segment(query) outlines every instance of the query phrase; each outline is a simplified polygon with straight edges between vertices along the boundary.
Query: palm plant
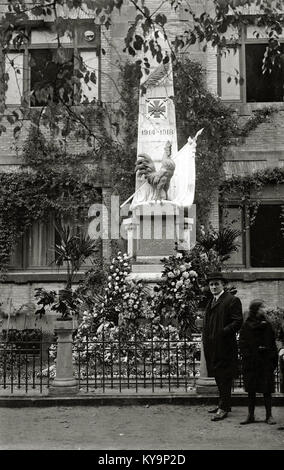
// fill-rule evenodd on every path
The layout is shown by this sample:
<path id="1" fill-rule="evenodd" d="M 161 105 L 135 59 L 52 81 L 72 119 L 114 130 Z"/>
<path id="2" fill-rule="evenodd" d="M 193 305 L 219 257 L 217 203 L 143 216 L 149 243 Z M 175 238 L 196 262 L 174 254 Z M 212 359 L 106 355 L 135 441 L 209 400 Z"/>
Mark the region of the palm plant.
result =
<path id="1" fill-rule="evenodd" d="M 190 251 L 188 254 L 188 260 L 192 263 L 192 267 L 198 274 L 198 284 L 204 296 L 201 306 L 204 306 L 208 300 L 209 290 L 207 283 L 207 277 L 210 272 L 223 270 L 225 261 L 228 260 L 233 253 L 238 250 L 239 245 L 238 238 L 241 234 L 240 231 L 228 227 L 216 230 L 211 226 L 206 232 L 203 230 L 195 246 Z M 233 286 L 229 288 L 230 292 L 236 294 L 236 290 Z"/>
<path id="2" fill-rule="evenodd" d="M 227 227 L 221 229 L 218 231 L 211 228 L 207 233 L 203 233 L 198 241 L 198 245 L 201 250 L 207 254 L 211 251 L 215 252 L 217 256 L 219 266 L 217 267 L 220 268 L 224 261 L 228 260 L 232 254 L 238 250 L 239 246 L 238 238 L 241 234 L 241 231 Z"/>
<path id="3" fill-rule="evenodd" d="M 56 224 L 55 227 L 60 239 L 60 243 L 55 245 L 55 258 L 54 262 L 58 267 L 63 266 L 66 262 L 67 274 L 67 278 L 66 289 L 71 289 L 75 274 L 79 271 L 79 270 L 85 260 L 91 256 L 96 252 L 98 252 L 97 241 L 92 239 L 87 235 L 79 231 L 78 227 L 74 229 L 68 225 L 64 226 Z"/>
<path id="4" fill-rule="evenodd" d="M 82 301 L 79 297 L 77 292 L 72 290 L 72 286 L 75 274 L 78 272 L 84 261 L 98 251 L 97 240 L 93 240 L 87 235 L 81 232 L 78 227 L 73 228 L 68 225 L 64 226 L 57 224 L 55 227 L 60 239 L 60 243 L 56 244 L 55 249 L 55 258 L 54 263 L 59 267 L 65 265 L 67 270 L 66 286 L 58 292 L 52 291 L 47 291 L 42 288 L 36 289 L 35 296 L 37 300 L 37 305 L 41 306 L 35 313 L 40 315 L 44 314 L 47 307 L 54 311 L 61 314 L 61 319 L 68 319 L 71 315 L 78 314 L 80 305 Z"/>

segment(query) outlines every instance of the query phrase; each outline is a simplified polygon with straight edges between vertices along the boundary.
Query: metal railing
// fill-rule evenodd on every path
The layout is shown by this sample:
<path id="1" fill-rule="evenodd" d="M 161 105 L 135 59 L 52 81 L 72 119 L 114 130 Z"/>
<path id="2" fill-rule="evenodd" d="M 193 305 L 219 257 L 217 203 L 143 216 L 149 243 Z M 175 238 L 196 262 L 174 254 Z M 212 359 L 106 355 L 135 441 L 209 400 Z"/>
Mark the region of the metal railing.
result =
<path id="1" fill-rule="evenodd" d="M 190 341 L 186 339 L 174 340 L 169 337 L 164 339 L 157 339 L 153 334 L 146 340 L 139 338 L 135 335 L 132 340 L 125 340 L 119 333 L 115 339 L 106 338 L 103 333 L 100 339 L 93 339 L 86 337 L 82 340 L 72 342 L 73 354 L 74 374 L 78 381 L 79 387 L 82 392 L 100 392 L 104 393 L 115 390 L 119 392 L 128 391 L 135 393 L 149 391 L 158 393 L 180 391 L 187 392 L 194 389 L 199 374 L 200 362 L 200 337 L 196 337 Z M 33 341 L 15 342 L 0 342 L 0 396 L 9 393 L 30 393 L 47 394 L 55 374 L 56 368 L 56 343 Z M 234 390 L 244 387 L 241 370 L 241 359 L 239 359 L 239 376 L 234 382 Z M 280 371 L 278 367 L 275 372 L 276 392 L 281 390 Z"/>
<path id="2" fill-rule="evenodd" d="M 186 340 L 156 339 L 152 336 L 149 340 L 139 340 L 135 336 L 132 340 L 124 341 L 119 334 L 116 340 L 111 340 L 104 338 L 94 341 L 87 338 L 73 346 L 76 370 L 80 389 L 88 391 L 97 390 L 104 392 L 108 389 L 116 389 L 120 392 L 126 389 L 138 392 L 147 389 L 153 392 L 165 390 L 170 391 L 182 389 L 187 390 L 194 385 L 199 372 L 200 350 L 200 343 L 196 340 L 190 341 Z"/>
<path id="3" fill-rule="evenodd" d="M 53 368 L 55 371 L 55 366 L 53 362 L 51 351 L 51 344 L 46 342 L 32 340 L 34 341 L 4 342 L 0 342 L 0 397 L 3 392 L 8 391 L 12 393 L 22 392 L 29 393 L 31 390 L 41 394 L 49 388 Z M 54 343 L 53 350 L 57 347 Z"/>

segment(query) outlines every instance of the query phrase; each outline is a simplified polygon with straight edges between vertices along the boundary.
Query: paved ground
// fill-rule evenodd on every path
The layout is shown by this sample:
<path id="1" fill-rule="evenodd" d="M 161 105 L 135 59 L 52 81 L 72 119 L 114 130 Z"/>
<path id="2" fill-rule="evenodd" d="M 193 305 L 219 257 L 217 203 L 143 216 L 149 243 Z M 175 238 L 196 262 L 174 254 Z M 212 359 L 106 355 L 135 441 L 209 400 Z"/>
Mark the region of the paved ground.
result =
<path id="1" fill-rule="evenodd" d="M 137 449 L 145 449 L 164 450 L 168 449 L 195 450 L 214 449 L 218 450 L 231 449 L 240 450 L 244 449 L 257 450 L 284 450 L 284 431 L 277 430 L 277 426 L 270 426 L 263 422 L 256 423 L 248 426 L 240 426 L 239 422 L 246 416 L 246 407 L 236 407 L 227 419 L 221 422 L 211 422 L 207 411 L 208 407 L 202 406 L 153 405 L 155 406 L 124 406 L 78 407 L 24 408 L 0 408 L 0 450 L 22 449 L 61 450 L 106 449 L 110 450 Z M 274 416 L 278 423 L 284 424 L 284 408 L 274 408 Z M 258 406 L 256 414 L 260 420 L 264 418 L 264 409 Z"/>

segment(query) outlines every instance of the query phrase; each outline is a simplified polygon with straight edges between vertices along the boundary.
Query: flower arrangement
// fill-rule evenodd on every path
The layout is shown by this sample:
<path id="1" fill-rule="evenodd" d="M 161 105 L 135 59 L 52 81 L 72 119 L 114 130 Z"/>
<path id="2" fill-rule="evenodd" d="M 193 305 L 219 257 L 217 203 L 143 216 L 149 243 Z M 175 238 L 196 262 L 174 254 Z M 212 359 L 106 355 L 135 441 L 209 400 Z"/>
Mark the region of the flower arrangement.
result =
<path id="1" fill-rule="evenodd" d="M 130 260 L 127 254 L 123 254 L 120 250 L 115 258 L 113 258 L 108 270 L 107 281 L 106 285 L 103 290 L 100 308 L 100 313 L 102 317 L 117 324 L 120 315 L 124 312 L 124 308 L 128 307 L 128 310 L 134 310 L 135 300 L 134 298 L 127 301 L 127 293 L 129 297 L 132 291 L 129 287 L 129 282 L 127 278 L 131 270 Z"/>
<path id="2" fill-rule="evenodd" d="M 103 322 L 94 334 L 81 336 L 77 335 L 73 352 L 74 363 L 79 363 L 83 378 L 84 372 L 88 368 L 88 374 L 96 376 L 101 373 L 106 376 L 111 376 L 118 374 L 122 377 L 147 374 L 145 375 L 163 376 L 174 375 L 178 372 L 181 376 L 191 374 L 193 370 L 192 365 L 194 358 L 198 360 L 200 345 L 196 342 L 192 342 L 185 338 L 181 338 L 177 327 L 170 325 L 152 324 L 148 323 L 142 324 L 135 330 L 116 325 L 110 321 Z"/>
<path id="3" fill-rule="evenodd" d="M 277 308 L 268 308 L 266 315 L 274 330 L 276 338 L 278 339 L 284 330 L 284 309 L 279 307 L 275 307 Z"/>
<path id="4" fill-rule="evenodd" d="M 155 287 L 151 298 L 150 307 L 151 311 L 155 312 L 155 318 L 159 318 L 162 323 L 176 325 L 181 336 L 185 335 L 190 336 L 195 329 L 195 319 L 201 293 L 197 280 L 198 276 L 196 271 L 192 267 L 192 263 L 189 261 L 187 252 L 177 252 L 168 258 L 163 259 L 164 267 L 162 274 L 162 282 L 159 286 Z"/>
<path id="5" fill-rule="evenodd" d="M 148 374 L 161 377 L 179 373 L 187 375 L 196 374 L 191 367 L 194 357 L 198 359 L 199 351 L 199 345 L 191 340 L 191 334 L 199 298 L 199 290 L 197 282 L 197 273 L 192 268 L 191 263 L 187 261 L 186 254 L 177 253 L 168 259 L 163 259 L 164 265 L 161 285 L 155 287 L 153 291 L 147 290 L 142 281 L 134 282 L 127 277 L 131 270 L 129 256 L 118 251 L 117 257 L 113 258 L 107 274 L 105 287 L 99 300 L 93 309 L 85 311 L 75 339 L 73 354 L 74 362 L 79 363 L 82 378 L 86 368 L 97 377 L 97 373 L 112 376 L 119 373 L 120 377 Z"/>

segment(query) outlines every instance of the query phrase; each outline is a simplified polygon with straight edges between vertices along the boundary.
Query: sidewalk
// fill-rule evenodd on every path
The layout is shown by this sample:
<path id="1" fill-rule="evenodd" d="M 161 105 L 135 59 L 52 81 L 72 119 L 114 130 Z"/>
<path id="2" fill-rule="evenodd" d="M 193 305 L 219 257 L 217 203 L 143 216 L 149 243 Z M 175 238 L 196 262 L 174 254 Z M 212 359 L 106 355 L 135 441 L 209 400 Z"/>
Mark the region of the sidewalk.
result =
<path id="1" fill-rule="evenodd" d="M 117 389 L 94 389 L 90 388 L 89 391 L 80 390 L 78 394 L 73 396 L 48 396 L 48 388 L 43 388 L 41 393 L 39 388 L 31 389 L 26 393 L 24 388 L 18 389 L 15 387 L 12 394 L 8 389 L 4 390 L 0 389 L 0 407 L 42 407 L 66 405 L 71 406 L 98 406 L 102 405 L 109 406 L 138 405 L 150 405 L 167 404 L 196 406 L 201 405 L 208 405 L 216 403 L 218 398 L 217 395 L 198 395 L 195 389 L 191 387 L 186 391 L 183 389 L 172 389 L 169 393 L 168 389 L 156 389 L 153 393 L 151 388 L 139 388 L 137 392 L 135 388 L 123 389 L 120 391 Z M 232 402 L 234 406 L 247 406 L 247 395 L 242 388 L 236 388 L 232 394 Z M 274 406 L 284 407 L 284 393 L 275 393 L 273 396 L 273 402 Z M 257 404 L 262 405 L 262 397 L 259 393 L 257 397 Z"/>
<path id="2" fill-rule="evenodd" d="M 278 425 L 270 426 L 263 422 L 259 422 L 246 426 L 242 426 L 238 423 L 245 418 L 247 410 L 243 407 L 234 407 L 228 418 L 220 422 L 211 422 L 207 406 L 174 406 L 170 405 L 136 406 L 106 406 L 101 407 L 87 406 L 81 407 L 61 406 L 49 408 L 0 408 L 0 450 L 36 449 L 43 450 L 99 450 L 103 449 L 114 450 L 133 450 L 137 449 L 160 450 L 178 449 L 183 450 L 284 450 L 284 432 L 277 429 L 280 423 L 284 424 L 284 407 L 274 407 L 273 413 Z M 255 416 L 260 420 L 264 420 L 264 407 L 257 407 Z"/>

